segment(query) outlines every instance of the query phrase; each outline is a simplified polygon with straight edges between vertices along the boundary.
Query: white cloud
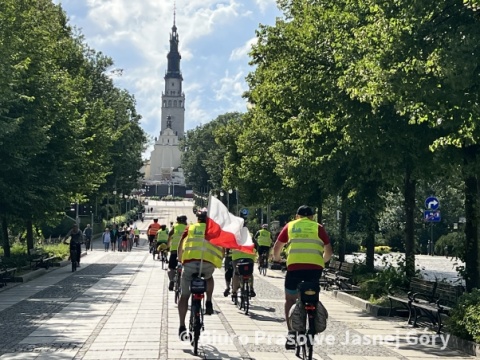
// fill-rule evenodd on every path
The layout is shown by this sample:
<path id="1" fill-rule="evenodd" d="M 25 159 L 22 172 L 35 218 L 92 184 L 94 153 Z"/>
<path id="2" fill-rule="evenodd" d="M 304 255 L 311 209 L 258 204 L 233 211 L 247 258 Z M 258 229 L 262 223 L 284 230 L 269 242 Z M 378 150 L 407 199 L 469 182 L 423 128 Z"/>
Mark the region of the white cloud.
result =
<path id="1" fill-rule="evenodd" d="M 263 13 L 264 12 L 271 6 L 276 4 L 276 0 L 255 0 L 255 1 L 257 5 L 260 9 Z"/>
<path id="2" fill-rule="evenodd" d="M 257 38 L 255 37 L 249 40 L 242 46 L 233 50 L 230 55 L 230 60 L 245 60 L 246 57 L 247 59 L 248 54 L 251 50 L 253 44 L 257 43 Z"/>

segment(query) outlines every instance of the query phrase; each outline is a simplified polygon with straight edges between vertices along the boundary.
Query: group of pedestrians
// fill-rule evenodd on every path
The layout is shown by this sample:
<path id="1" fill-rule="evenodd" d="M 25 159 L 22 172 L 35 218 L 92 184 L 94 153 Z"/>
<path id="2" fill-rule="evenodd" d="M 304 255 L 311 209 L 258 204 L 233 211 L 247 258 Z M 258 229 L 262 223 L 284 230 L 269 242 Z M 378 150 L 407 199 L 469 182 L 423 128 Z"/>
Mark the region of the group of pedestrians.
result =
<path id="1" fill-rule="evenodd" d="M 102 240 L 104 247 L 105 252 L 112 251 L 124 252 L 128 252 L 132 250 L 134 242 L 135 236 L 140 236 L 140 231 L 133 222 L 129 222 L 131 223 L 114 224 L 112 228 L 107 226 L 104 231 L 102 235 Z"/>

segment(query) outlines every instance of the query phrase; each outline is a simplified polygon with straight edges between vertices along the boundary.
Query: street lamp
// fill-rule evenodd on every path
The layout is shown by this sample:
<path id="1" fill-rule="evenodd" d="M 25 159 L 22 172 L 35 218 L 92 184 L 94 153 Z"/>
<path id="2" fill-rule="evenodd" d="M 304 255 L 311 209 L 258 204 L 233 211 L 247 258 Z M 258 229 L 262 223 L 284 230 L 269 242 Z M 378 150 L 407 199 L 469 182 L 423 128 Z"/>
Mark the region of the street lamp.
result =
<path id="1" fill-rule="evenodd" d="M 125 201 L 125 213 L 129 212 L 128 211 L 127 203 L 128 195 L 126 194 L 124 195 Z"/>
<path id="2" fill-rule="evenodd" d="M 114 223 L 116 223 L 116 199 L 117 191 L 115 190 L 113 191 L 114 199 Z"/>

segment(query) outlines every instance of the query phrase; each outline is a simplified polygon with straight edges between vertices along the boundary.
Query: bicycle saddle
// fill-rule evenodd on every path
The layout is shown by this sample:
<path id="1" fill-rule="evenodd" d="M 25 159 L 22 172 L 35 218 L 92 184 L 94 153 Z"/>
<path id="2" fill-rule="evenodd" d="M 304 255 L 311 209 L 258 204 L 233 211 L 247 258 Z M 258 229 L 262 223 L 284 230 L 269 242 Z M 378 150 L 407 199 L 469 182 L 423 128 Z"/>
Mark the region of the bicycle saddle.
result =
<path id="1" fill-rule="evenodd" d="M 298 286 L 298 289 L 300 296 L 301 301 L 305 303 L 317 303 L 319 299 L 319 296 L 320 288 L 318 283 L 302 281 Z"/>

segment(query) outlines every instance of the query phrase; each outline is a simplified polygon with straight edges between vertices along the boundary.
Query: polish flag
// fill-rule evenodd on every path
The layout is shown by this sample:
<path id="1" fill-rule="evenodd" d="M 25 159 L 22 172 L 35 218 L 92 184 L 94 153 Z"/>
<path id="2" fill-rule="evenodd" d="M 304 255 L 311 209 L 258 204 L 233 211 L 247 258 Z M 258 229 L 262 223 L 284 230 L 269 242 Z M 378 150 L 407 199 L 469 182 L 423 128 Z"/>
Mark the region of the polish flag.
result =
<path id="1" fill-rule="evenodd" d="M 217 198 L 210 195 L 208 203 L 207 221 L 205 239 L 214 245 L 226 248 L 235 249 L 253 254 L 254 244 L 252 238 L 248 230 L 244 225 L 244 220 L 230 213 L 225 205 L 219 200 Z"/>

